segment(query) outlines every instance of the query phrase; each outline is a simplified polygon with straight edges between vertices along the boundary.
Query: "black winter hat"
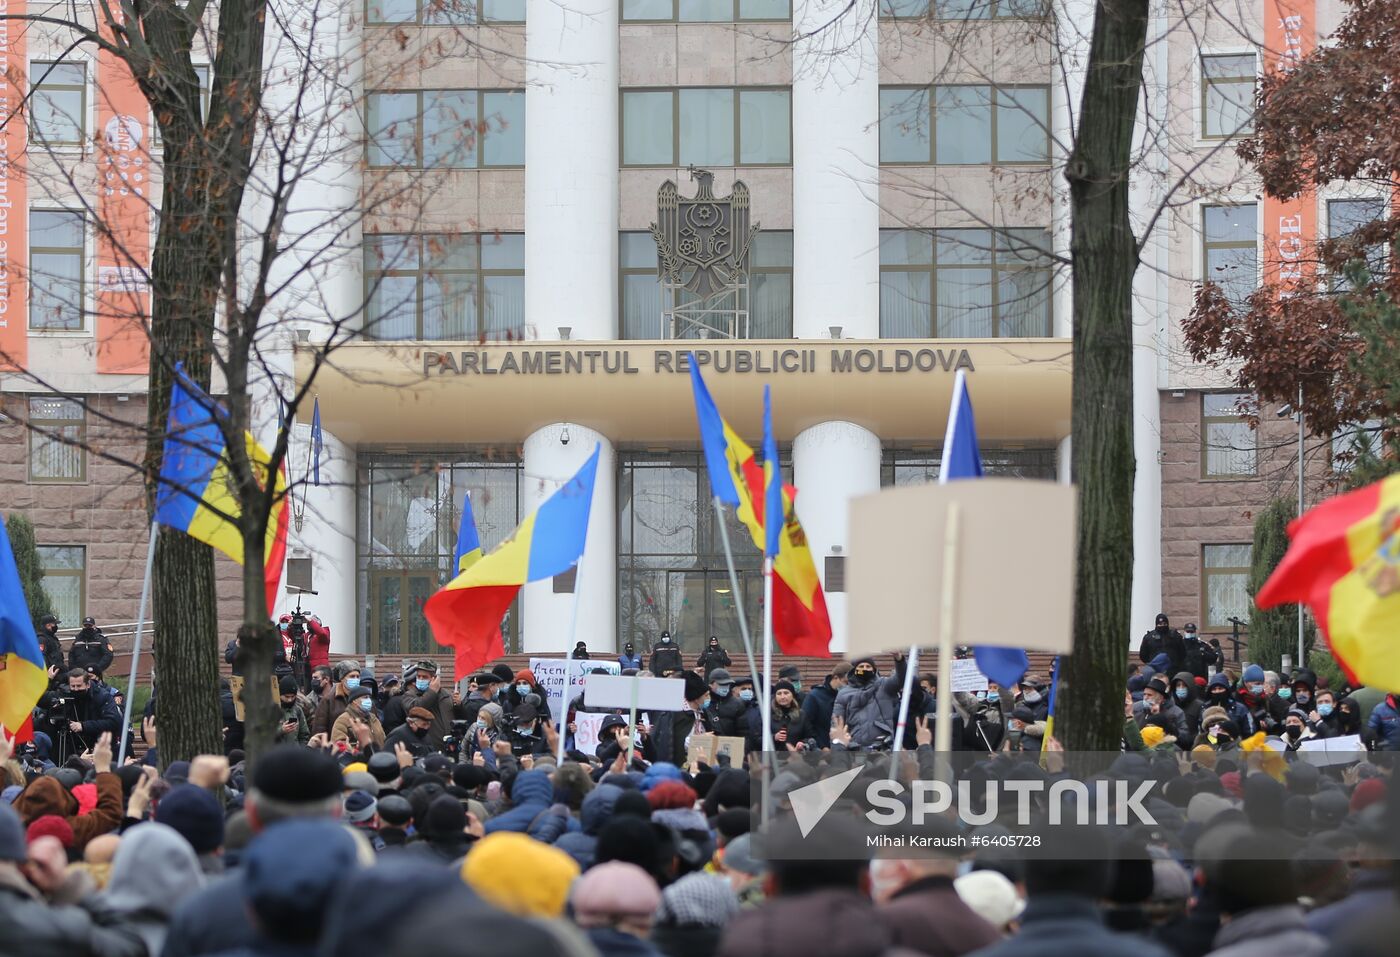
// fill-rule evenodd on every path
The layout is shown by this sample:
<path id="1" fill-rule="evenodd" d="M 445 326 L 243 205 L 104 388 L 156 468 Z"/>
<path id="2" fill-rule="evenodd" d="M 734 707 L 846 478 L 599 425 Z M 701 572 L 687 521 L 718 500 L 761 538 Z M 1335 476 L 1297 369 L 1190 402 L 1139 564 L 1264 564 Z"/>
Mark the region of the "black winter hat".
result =
<path id="1" fill-rule="evenodd" d="M 371 689 L 362 684 L 348 693 L 348 701 L 354 701 L 359 698 L 371 695 Z"/>
<path id="2" fill-rule="evenodd" d="M 790 693 L 795 693 L 795 688 L 791 682 L 786 680 L 781 680 L 776 682 L 775 682 L 772 689 L 774 693 L 784 690 L 788 691 Z"/>
<path id="3" fill-rule="evenodd" d="M 381 785 L 390 783 L 400 776 L 400 769 L 396 756 L 391 753 L 382 751 L 371 755 L 367 763 L 367 770 Z"/>
<path id="4" fill-rule="evenodd" d="M 1155 675 L 1147 682 L 1147 690 L 1153 690 L 1159 693 L 1165 697 L 1169 696 L 1170 692 L 1166 679 L 1161 675 Z"/>
<path id="5" fill-rule="evenodd" d="M 416 829 L 429 839 L 450 837 L 463 834 L 467 823 L 466 813 L 462 805 L 456 798 L 443 794 L 433 799 Z"/>
<path id="6" fill-rule="evenodd" d="M 224 811 L 218 800 L 210 791 L 195 785 L 183 784 L 176 787 L 159 800 L 154 819 L 158 822 L 170 826 L 183 836 L 197 854 L 211 853 L 223 845 L 224 837 Z"/>
<path id="7" fill-rule="evenodd" d="M 500 683 L 512 683 L 514 674 L 508 665 L 502 663 L 495 666 L 491 669 L 492 672 Z"/>
<path id="8" fill-rule="evenodd" d="M 685 684 L 684 693 L 687 702 L 697 700 L 709 693 L 709 688 L 704 679 L 694 672 L 688 670 L 681 673 Z"/>
<path id="9" fill-rule="evenodd" d="M 339 796 L 343 786 L 342 774 L 335 760 L 326 753 L 291 744 L 277 746 L 267 752 L 255 766 L 252 775 L 251 786 L 267 797 L 290 804 L 310 803 Z"/>
<path id="10" fill-rule="evenodd" d="M 279 682 L 279 695 L 290 695 L 295 694 L 300 690 L 296 681 L 292 676 L 283 676 Z"/>
<path id="11" fill-rule="evenodd" d="M 382 823 L 394 827 L 405 827 L 412 819 L 413 814 L 412 805 L 405 798 L 399 795 L 388 795 L 379 799 L 377 803 L 378 813 Z"/>
<path id="12" fill-rule="evenodd" d="M 491 779 L 490 773 L 484 768 L 469 764 L 455 766 L 452 772 L 452 779 L 457 786 L 470 791 L 489 783 Z"/>

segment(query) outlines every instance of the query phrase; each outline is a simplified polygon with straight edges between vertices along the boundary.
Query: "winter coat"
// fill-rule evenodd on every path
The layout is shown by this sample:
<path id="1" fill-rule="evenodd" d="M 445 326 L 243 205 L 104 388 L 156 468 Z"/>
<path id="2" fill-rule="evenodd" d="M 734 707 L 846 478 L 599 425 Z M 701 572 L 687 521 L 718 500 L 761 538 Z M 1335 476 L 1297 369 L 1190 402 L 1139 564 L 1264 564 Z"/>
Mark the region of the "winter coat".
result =
<path id="1" fill-rule="evenodd" d="M 452 696 L 450 689 L 429 690 L 419 693 L 414 685 L 410 685 L 397 699 L 400 703 L 404 716 L 414 707 L 421 707 L 432 713 L 434 717 L 426 739 L 434 750 L 440 750 L 444 736 L 449 735 L 453 718 Z M 407 717 L 400 717 L 399 722 L 401 725 Z M 386 718 L 386 730 L 390 728 Z"/>
<path id="2" fill-rule="evenodd" d="M 634 669 L 639 671 L 642 670 L 642 658 L 638 655 L 629 656 L 624 653 L 619 655 L 617 660 L 622 670 Z"/>
<path id="3" fill-rule="evenodd" d="M 678 646 L 672 641 L 656 645 L 652 652 L 649 669 L 653 675 L 662 676 L 665 670 L 679 671 L 684 669 L 682 656 Z"/>
<path id="4" fill-rule="evenodd" d="M 511 786 L 510 793 L 512 807 L 487 821 L 484 827 L 487 833 L 502 831 L 526 833 L 536 817 L 549 809 L 553 801 L 553 787 L 547 772 L 530 769 L 517 775 Z"/>
<path id="5" fill-rule="evenodd" d="M 174 910 L 169 923 L 164 947 L 159 957 L 197 957 L 250 948 L 257 938 L 246 910 L 236 904 L 242 900 L 242 878 L 236 873 L 208 884 L 202 889 L 184 899 Z"/>
<path id="6" fill-rule="evenodd" d="M 1223 655 L 1218 639 L 1212 639 L 1208 642 L 1202 640 L 1197 637 L 1183 636 L 1184 654 L 1183 670 L 1191 673 L 1195 677 L 1210 678 L 1209 666 L 1220 667 L 1223 663 Z"/>
<path id="7" fill-rule="evenodd" d="M 318 702 L 311 724 L 312 735 L 321 734 L 330 734 L 336 722 L 344 713 L 348 705 L 348 699 L 349 691 L 343 681 L 335 683 L 331 694 Z"/>
<path id="8" fill-rule="evenodd" d="M 14 800 L 13 806 L 26 827 L 41 816 L 54 815 L 65 818 L 74 831 L 73 851 L 80 853 L 93 838 L 117 829 L 123 819 L 124 805 L 121 779 L 115 773 L 103 772 L 96 775 L 97 804 L 92 811 L 80 815 L 78 799 L 53 777 L 39 777 L 30 782 Z"/>
<path id="9" fill-rule="evenodd" d="M 882 678 L 877 676 L 865 685 L 849 684 L 840 690 L 834 702 L 832 718 L 833 724 L 837 717 L 843 718 L 851 734 L 851 750 L 868 749 L 879 743 L 888 743 L 892 738 L 897 720 L 899 698 L 902 688 L 902 676 L 897 674 Z"/>
<path id="10" fill-rule="evenodd" d="M 893 942 L 932 957 L 960 957 L 977 949 L 995 944 L 1003 937 L 998 930 L 970 909 L 960 898 L 950 877 L 932 876 L 914 882 L 897 891 L 887 903 L 877 908 L 879 922 L 889 929 Z"/>
<path id="11" fill-rule="evenodd" d="M 1210 957 L 1275 957 L 1280 954 L 1289 957 L 1318 957 L 1328 948 L 1327 940 L 1306 928 L 1302 908 L 1296 905 L 1284 905 L 1258 908 L 1232 916 L 1231 920 L 1222 926 L 1215 938 L 1215 949 L 1210 952 Z"/>
<path id="12" fill-rule="evenodd" d="M 1367 724 L 1367 729 L 1375 750 L 1400 751 L 1400 706 L 1395 695 L 1391 694 L 1373 708 Z"/>
<path id="13" fill-rule="evenodd" d="M 508 690 L 506 700 L 503 705 L 508 712 L 514 712 L 524 700 L 524 696 L 515 687 L 516 683 L 527 682 L 532 690 L 526 694 L 534 694 L 539 697 L 540 702 L 536 709 L 540 719 L 552 721 L 553 717 L 548 702 L 548 694 L 540 685 L 534 673 L 528 669 L 523 669 L 516 673 Z"/>
<path id="14" fill-rule="evenodd" d="M 1224 708 L 1229 719 L 1235 723 L 1242 738 L 1250 736 L 1255 730 L 1253 720 L 1248 708 L 1241 702 L 1235 699 L 1234 694 L 1230 689 L 1230 679 L 1223 673 L 1217 673 L 1208 681 L 1206 698 L 1203 702 L 1203 711 L 1215 704 Z M 1223 702 L 1210 697 L 1210 689 L 1222 687 L 1229 692 Z"/>
<path id="15" fill-rule="evenodd" d="M 806 721 L 809 736 L 815 739 L 819 748 L 830 748 L 830 729 L 832 722 L 832 714 L 838 691 L 832 688 L 829 676 L 822 684 L 812 689 L 807 695 L 802 705 L 803 714 Z"/>
<path id="16" fill-rule="evenodd" d="M 581 870 L 586 870 L 595 863 L 597 839 L 602 828 L 612 816 L 617 801 L 624 789 L 614 784 L 604 783 L 594 788 L 583 800 L 580 812 L 581 830 L 564 834 L 555 842 L 555 846 L 569 854 L 579 865 Z"/>
<path id="17" fill-rule="evenodd" d="M 647 740 L 651 761 L 656 762 L 667 762 L 683 768 L 686 764 L 687 752 L 686 740 L 693 734 L 714 733 L 716 729 L 708 711 L 700 712 L 698 725 L 695 712 L 687 710 L 676 712 L 662 712 Z"/>
<path id="18" fill-rule="evenodd" d="M 85 627 L 75 637 L 69 649 L 69 668 L 90 669 L 101 675 L 111 666 L 114 656 L 111 644 L 99 629 Z"/>
<path id="19" fill-rule="evenodd" d="M 1184 638 L 1179 631 L 1170 628 L 1165 632 L 1154 628 L 1143 635 L 1139 650 L 1139 658 L 1144 663 L 1151 663 L 1158 654 L 1166 654 L 1168 658 L 1168 668 L 1158 670 L 1173 674 L 1182 670 L 1185 665 L 1186 651 Z"/>
<path id="20" fill-rule="evenodd" d="M 1378 911 L 1395 900 L 1395 881 L 1384 869 L 1359 869 L 1355 873 L 1350 893 L 1340 900 L 1310 912 L 1305 921 L 1307 929 L 1326 938 L 1333 939 L 1360 923 L 1363 918 Z"/>
<path id="21" fill-rule="evenodd" d="M 309 636 L 307 664 L 309 668 L 313 670 L 318 667 L 329 665 L 330 657 L 331 636 L 330 629 L 314 618 L 307 618 L 306 627 Z"/>
<path id="22" fill-rule="evenodd" d="M 723 697 L 712 694 L 710 704 L 706 709 L 719 735 L 726 736 L 740 736 L 745 734 L 747 729 L 745 720 L 748 709 L 748 703 L 741 700 L 731 687 L 730 693 Z"/>
<path id="23" fill-rule="evenodd" d="M 695 670 L 703 678 L 708 679 L 710 671 L 716 668 L 728 668 L 731 664 L 731 659 L 727 652 L 721 647 L 707 645 L 704 651 L 698 656 Z"/>
<path id="24" fill-rule="evenodd" d="M 787 751 L 787 744 L 795 745 L 807 739 L 810 735 L 801 709 L 794 703 L 789 709 L 781 709 L 775 704 L 772 709 L 770 720 L 774 751 Z M 754 750 L 762 750 L 761 731 L 761 718 L 759 732 Z M 779 740 L 778 734 L 784 730 L 788 731 L 785 740 Z"/>
<path id="25" fill-rule="evenodd" d="M 155 822 L 146 822 L 125 831 L 113 862 L 109 880 L 101 898 L 105 905 L 121 916 L 144 940 L 150 954 L 159 955 L 164 944 L 171 915 L 181 901 L 204 886 L 205 880 L 197 857 L 187 841 L 171 827 Z"/>
<path id="26" fill-rule="evenodd" d="M 310 725 L 303 710 L 299 704 L 294 704 L 289 707 L 283 709 L 281 718 L 275 737 L 276 743 L 289 743 L 306 744 L 311 736 Z M 293 720 L 298 724 L 295 731 L 284 733 L 279 725 Z"/>
<path id="27" fill-rule="evenodd" d="M 55 634 L 51 634 L 46 630 L 41 630 L 36 633 L 45 663 L 45 668 L 57 668 L 61 671 L 65 669 L 65 656 L 61 642 Z"/>
<path id="28" fill-rule="evenodd" d="M 148 951 L 137 931 L 123 923 L 118 916 L 92 902 L 85 901 L 83 906 L 49 905 L 12 864 L 7 863 L 0 872 L 0 957 L 147 957 Z"/>
<path id="29" fill-rule="evenodd" d="M 873 904 L 855 890 L 823 889 L 795 896 L 769 899 L 763 906 L 743 911 L 727 925 L 717 957 L 812 957 L 819 954 L 840 957 L 901 957 L 915 953 L 892 945 L 889 930 L 883 925 Z"/>
<path id="30" fill-rule="evenodd" d="M 1094 901 L 1079 896 L 1060 894 L 1044 894 L 1031 897 L 1021 919 L 1021 930 L 1016 936 L 974 952 L 975 957 L 1063 957 L 1081 954 L 1096 957 L 1170 957 L 1170 952 L 1140 936 L 1115 933 L 1107 928 Z"/>
<path id="31" fill-rule="evenodd" d="M 358 739 L 355 735 L 351 722 L 356 716 L 369 724 L 371 732 L 371 743 L 375 749 L 382 749 L 386 738 L 384 728 L 373 710 L 366 712 L 355 706 L 350 706 L 335 721 L 332 727 L 330 740 L 333 744 L 340 741 L 345 741 L 358 748 Z"/>

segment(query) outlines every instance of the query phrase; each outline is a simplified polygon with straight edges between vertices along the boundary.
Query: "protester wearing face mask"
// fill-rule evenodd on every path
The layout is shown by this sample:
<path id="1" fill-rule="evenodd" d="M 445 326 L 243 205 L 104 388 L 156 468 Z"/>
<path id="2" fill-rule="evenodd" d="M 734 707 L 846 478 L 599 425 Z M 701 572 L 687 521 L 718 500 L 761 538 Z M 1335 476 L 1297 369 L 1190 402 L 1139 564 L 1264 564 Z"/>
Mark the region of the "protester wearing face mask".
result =
<path id="1" fill-rule="evenodd" d="M 744 709 L 739 712 L 735 724 L 739 734 L 747 735 L 749 730 L 757 721 L 761 727 L 760 709 L 755 689 L 755 680 L 750 676 L 742 675 L 736 678 L 729 697 L 737 702 Z"/>
<path id="2" fill-rule="evenodd" d="M 387 736 L 382 749 L 394 754 L 398 745 L 402 744 L 414 758 L 426 756 L 440 750 L 432 741 L 431 731 L 434 721 L 434 714 L 423 707 L 414 707 L 409 710 L 404 724 Z"/>
<path id="3" fill-rule="evenodd" d="M 711 695 L 708 709 L 720 735 L 725 736 L 738 736 L 745 733 L 745 728 L 741 725 L 749 706 L 734 693 L 734 680 L 726 668 L 716 667 L 709 672 L 709 683 Z"/>
<path id="4" fill-rule="evenodd" d="M 1313 711 L 1315 702 L 1317 679 L 1316 675 L 1311 669 L 1301 668 L 1295 671 L 1289 684 L 1289 698 L 1291 706 L 1299 709 L 1306 713 Z M 1280 689 L 1281 695 L 1284 689 Z"/>
<path id="5" fill-rule="evenodd" d="M 335 722 L 331 735 L 332 744 L 344 741 L 362 752 L 368 743 L 378 750 L 384 746 L 386 734 L 374 709 L 373 697 L 367 688 L 360 686 L 352 692 L 346 710 Z"/>
<path id="6" fill-rule="evenodd" d="M 323 696 L 317 705 L 311 724 L 312 735 L 321 734 L 329 735 L 336 721 L 344 712 L 348 704 L 350 692 L 358 689 L 360 681 L 360 666 L 357 661 L 346 659 L 334 665 L 335 684 L 332 693 Z"/>
<path id="7" fill-rule="evenodd" d="M 515 672 L 503 705 L 508 713 L 513 713 L 524 703 L 527 695 L 538 695 L 539 701 L 534 703 L 537 713 L 546 720 L 553 719 L 548 703 L 548 696 L 531 670 L 526 668 Z"/>
<path id="8" fill-rule="evenodd" d="M 728 668 L 731 663 L 730 655 L 721 647 L 718 636 L 710 636 L 707 646 L 698 657 L 695 671 L 709 680 L 710 673 L 717 668 Z"/>
<path id="9" fill-rule="evenodd" d="M 1158 675 L 1152 678 L 1144 691 L 1143 701 L 1135 706 L 1135 718 L 1140 728 L 1145 727 L 1148 719 L 1154 716 L 1160 716 L 1166 723 L 1166 729 L 1184 749 L 1192 739 L 1185 714 L 1177 704 L 1163 676 Z"/>
<path id="10" fill-rule="evenodd" d="M 1283 725 L 1283 736 L 1289 752 L 1297 751 L 1303 742 L 1315 738 L 1317 734 L 1308 726 L 1307 716 L 1301 709 L 1293 708 L 1287 712 Z"/>
<path id="11" fill-rule="evenodd" d="M 1263 731 L 1267 734 L 1277 734 L 1282 723 L 1273 713 L 1275 706 L 1271 704 L 1266 674 L 1259 664 L 1251 664 L 1243 672 L 1241 678 L 1241 689 L 1238 694 L 1239 699 L 1249 711 L 1253 731 Z"/>
<path id="12" fill-rule="evenodd" d="M 292 676 L 285 676 L 279 680 L 279 702 L 282 712 L 275 738 L 276 743 L 289 743 L 306 744 L 311 736 L 310 725 L 303 710 L 299 705 L 297 683 Z"/>
<path id="13" fill-rule="evenodd" d="M 1213 707 L 1221 708 L 1229 719 L 1247 736 L 1253 733 L 1252 717 L 1247 707 L 1235 698 L 1229 675 L 1224 672 L 1218 672 L 1208 680 L 1203 710 Z M 1202 722 L 1202 731 L 1205 724 L 1203 715 Z"/>
<path id="14" fill-rule="evenodd" d="M 1156 617 L 1153 630 L 1147 632 L 1141 640 L 1139 648 L 1139 658 L 1144 663 L 1151 663 L 1158 655 L 1166 654 L 1168 660 L 1166 673 L 1175 674 L 1185 668 L 1186 646 L 1181 633 L 1170 627 L 1168 616 L 1160 612 Z"/>
<path id="15" fill-rule="evenodd" d="M 1199 732 L 1202 704 L 1197 694 L 1198 687 L 1193 672 L 1186 670 L 1176 674 L 1171 683 L 1171 696 L 1173 703 L 1184 713 L 1186 720 L 1188 737 L 1193 737 Z"/>
<path id="16" fill-rule="evenodd" d="M 623 652 L 617 659 L 620 666 L 623 671 L 632 670 L 642 671 L 642 660 L 640 656 L 636 654 L 634 644 L 629 641 L 624 644 Z"/>
<path id="17" fill-rule="evenodd" d="M 1224 658 L 1219 639 L 1213 638 L 1208 642 L 1201 639 L 1197 633 L 1197 625 L 1193 622 L 1188 622 L 1183 629 L 1184 664 L 1183 669 L 1192 673 L 1194 677 L 1205 679 L 1209 677 L 1211 667 L 1220 668 L 1223 664 Z"/>
<path id="18" fill-rule="evenodd" d="M 542 716 L 535 706 L 527 702 L 522 702 L 513 712 L 514 725 L 506 731 L 505 737 L 509 742 L 512 754 L 518 758 L 528 754 L 536 755 L 549 753 L 550 749 L 542 725 Z"/>
<path id="19" fill-rule="evenodd" d="M 400 697 L 406 716 L 414 708 L 421 708 L 433 716 L 428 738 L 434 750 L 440 749 L 443 737 L 450 733 L 454 707 L 450 688 L 443 690 L 437 663 L 428 658 L 416 661 L 411 684 Z"/>

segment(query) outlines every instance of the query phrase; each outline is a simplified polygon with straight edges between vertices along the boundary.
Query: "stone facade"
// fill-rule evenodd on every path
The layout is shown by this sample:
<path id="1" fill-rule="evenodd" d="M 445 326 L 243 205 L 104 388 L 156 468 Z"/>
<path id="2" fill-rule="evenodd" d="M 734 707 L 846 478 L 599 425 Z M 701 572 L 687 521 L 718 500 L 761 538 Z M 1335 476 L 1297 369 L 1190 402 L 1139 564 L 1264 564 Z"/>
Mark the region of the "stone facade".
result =
<path id="1" fill-rule="evenodd" d="M 119 396 L 110 394 L 89 397 L 86 421 L 86 481 L 77 482 L 32 482 L 29 467 L 30 435 L 26 425 L 28 396 L 11 393 L 4 398 L 5 419 L 0 424 L 0 486 L 5 492 L 1 504 L 6 514 L 22 514 L 32 521 L 39 546 L 81 546 L 84 550 L 84 570 L 78 618 L 63 621 L 63 634 L 69 635 L 81 625 L 81 616 L 92 615 L 102 627 L 124 624 L 129 635 L 137 614 L 150 529 L 137 468 L 144 450 L 146 405 L 144 395 Z M 239 618 L 239 566 L 216 552 L 216 573 L 220 597 L 219 630 L 221 640 L 234 634 Z"/>

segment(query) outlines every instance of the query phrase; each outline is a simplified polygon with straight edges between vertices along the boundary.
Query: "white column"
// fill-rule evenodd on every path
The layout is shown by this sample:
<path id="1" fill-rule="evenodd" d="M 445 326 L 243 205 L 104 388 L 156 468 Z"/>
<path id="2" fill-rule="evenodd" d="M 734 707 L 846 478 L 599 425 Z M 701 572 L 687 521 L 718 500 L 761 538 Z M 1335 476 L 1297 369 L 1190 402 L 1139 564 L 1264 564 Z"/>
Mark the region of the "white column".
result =
<path id="1" fill-rule="evenodd" d="M 354 448 L 343 444 L 329 432 L 323 430 L 323 452 L 320 462 L 321 486 L 298 486 L 296 498 L 299 511 L 306 496 L 300 531 L 294 521 L 289 521 L 288 557 L 312 559 L 312 587 L 318 594 L 302 596 L 302 609 L 315 613 L 332 632 L 332 651 L 339 653 L 357 652 L 356 577 L 356 454 Z M 289 477 L 296 482 L 309 481 L 305 471 L 310 425 L 297 425 L 289 461 Z M 285 573 L 278 612 L 294 607 L 297 596 L 287 594 Z"/>
<path id="2" fill-rule="evenodd" d="M 617 308 L 616 290 L 619 209 L 619 64 L 618 3 L 608 0 L 527 0 L 525 219 L 525 300 L 528 334 L 544 339 L 556 339 L 559 326 L 571 326 L 573 339 L 615 339 Z"/>
<path id="3" fill-rule="evenodd" d="M 793 120 L 794 335 L 799 338 L 829 338 L 831 325 L 843 327 L 843 337 L 875 338 L 879 335 L 878 78 L 876 19 L 873 0 L 800 0 L 794 11 L 794 34 L 810 38 L 797 41 L 794 49 Z"/>
<path id="4" fill-rule="evenodd" d="M 597 445 L 601 445 L 585 552 L 578 568 L 576 583 L 578 605 L 576 634 L 571 642 L 576 594 L 554 594 L 552 580 L 529 583 L 523 587 L 523 652 L 568 652 L 579 639 L 586 642 L 591 653 L 615 651 L 616 624 L 616 460 L 610 439 L 581 425 L 558 422 L 535 431 L 523 442 L 522 514 L 534 509 L 582 466 Z"/>
<path id="5" fill-rule="evenodd" d="M 806 429 L 794 438 L 792 448 L 795 484 L 798 490 L 797 507 L 819 574 L 825 585 L 825 559 L 834 554 L 848 555 L 848 524 L 849 502 L 852 498 L 877 492 L 880 486 L 881 446 L 879 437 L 863 427 L 844 421 L 830 421 Z M 845 651 L 848 629 L 845 593 L 828 593 L 825 597 L 833 628 L 832 651 Z"/>
<path id="6" fill-rule="evenodd" d="M 1056 0 L 1053 10 L 1056 48 L 1050 90 L 1052 149 L 1052 250 L 1067 264 L 1069 259 L 1071 218 L 1068 185 L 1062 174 L 1074 141 L 1084 84 L 1084 76 L 1095 9 L 1094 0 Z M 1067 265 L 1058 269 L 1054 282 L 1052 302 L 1055 337 L 1072 336 L 1073 321 L 1072 278 Z"/>
<path id="7" fill-rule="evenodd" d="M 1057 443 L 1056 458 L 1056 475 L 1057 481 L 1063 484 L 1072 484 L 1072 438 L 1067 436 Z"/>
<path id="8" fill-rule="evenodd" d="M 1143 89 L 1135 134 L 1136 145 L 1142 167 L 1130 186 L 1130 215 L 1135 233 L 1143 242 L 1141 263 L 1134 277 L 1133 338 L 1133 395 L 1135 475 L 1133 509 L 1134 563 L 1131 602 L 1132 635 L 1139 634 L 1162 608 L 1162 481 L 1159 377 L 1163 361 L 1169 320 L 1168 259 L 1164 217 L 1151 234 L 1144 235 L 1149 221 L 1168 198 L 1164 191 L 1172 175 L 1159 123 L 1169 108 L 1166 34 L 1168 21 L 1161 0 L 1154 1 L 1148 31 L 1148 50 L 1143 69 Z"/>

